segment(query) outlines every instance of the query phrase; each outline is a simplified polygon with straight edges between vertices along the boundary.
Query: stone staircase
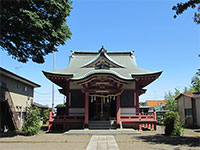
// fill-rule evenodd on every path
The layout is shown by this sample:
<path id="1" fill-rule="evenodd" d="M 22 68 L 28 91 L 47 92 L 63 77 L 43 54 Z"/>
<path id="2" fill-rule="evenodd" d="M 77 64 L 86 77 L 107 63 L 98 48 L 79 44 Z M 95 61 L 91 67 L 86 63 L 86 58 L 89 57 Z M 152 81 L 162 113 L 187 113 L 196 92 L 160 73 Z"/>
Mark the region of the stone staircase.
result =
<path id="1" fill-rule="evenodd" d="M 88 128 L 91 129 L 116 129 L 117 128 L 116 123 L 116 121 L 112 120 L 107 121 L 103 120 L 98 120 L 100 121 L 89 121 L 89 123 Z"/>

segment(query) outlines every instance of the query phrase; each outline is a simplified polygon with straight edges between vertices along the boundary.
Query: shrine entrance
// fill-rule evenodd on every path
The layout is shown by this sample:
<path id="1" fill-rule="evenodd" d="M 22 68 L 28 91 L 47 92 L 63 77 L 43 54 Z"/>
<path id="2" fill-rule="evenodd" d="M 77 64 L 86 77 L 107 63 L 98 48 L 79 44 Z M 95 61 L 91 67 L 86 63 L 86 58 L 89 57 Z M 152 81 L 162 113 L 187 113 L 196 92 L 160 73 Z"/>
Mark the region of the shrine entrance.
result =
<path id="1" fill-rule="evenodd" d="M 105 120 L 107 121 L 111 119 L 112 118 L 116 117 L 116 102 L 114 97 L 107 98 L 99 97 L 90 97 L 89 108 L 89 120 L 94 121 L 101 120 Z"/>

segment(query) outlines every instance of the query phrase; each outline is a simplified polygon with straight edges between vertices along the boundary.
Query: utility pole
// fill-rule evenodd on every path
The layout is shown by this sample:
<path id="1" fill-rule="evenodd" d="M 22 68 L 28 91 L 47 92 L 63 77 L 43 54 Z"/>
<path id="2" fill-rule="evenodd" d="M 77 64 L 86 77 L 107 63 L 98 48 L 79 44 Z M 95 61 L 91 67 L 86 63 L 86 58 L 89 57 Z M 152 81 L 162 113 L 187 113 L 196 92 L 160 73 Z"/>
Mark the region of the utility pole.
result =
<path id="1" fill-rule="evenodd" d="M 54 110 L 54 82 L 52 85 L 52 113 L 53 115 L 55 111 Z M 55 71 L 55 51 L 53 54 L 53 71 Z"/>

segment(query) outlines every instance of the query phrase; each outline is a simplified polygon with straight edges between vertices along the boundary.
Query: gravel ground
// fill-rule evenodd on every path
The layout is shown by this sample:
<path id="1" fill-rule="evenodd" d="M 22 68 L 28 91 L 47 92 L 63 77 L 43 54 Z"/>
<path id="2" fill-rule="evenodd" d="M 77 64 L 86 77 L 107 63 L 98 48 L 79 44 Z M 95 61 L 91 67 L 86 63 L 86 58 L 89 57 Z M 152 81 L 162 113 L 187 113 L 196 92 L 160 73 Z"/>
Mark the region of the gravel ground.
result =
<path id="1" fill-rule="evenodd" d="M 184 135 L 180 137 L 176 137 L 170 136 L 168 137 L 163 135 L 164 133 L 163 129 L 159 128 L 158 131 L 154 132 L 155 131 L 144 131 L 139 135 L 132 136 L 128 135 L 115 136 L 115 139 L 118 144 L 119 149 L 122 150 L 132 150 L 136 149 L 141 150 L 200 150 L 200 129 L 196 130 L 184 130 L 183 134 Z"/>
<path id="2" fill-rule="evenodd" d="M 44 133 L 40 133 L 37 135 L 28 137 L 20 136 L 8 137 L 4 138 L 0 138 L 0 150 L 85 150 L 90 140 L 91 136 L 65 136 L 61 133 L 56 134 L 54 133 L 50 133 L 46 134 Z"/>
<path id="3" fill-rule="evenodd" d="M 157 132 L 151 131 L 145 131 L 141 132 L 141 135 L 120 135 L 114 136 L 120 150 L 130 150 L 134 149 L 143 150 L 200 150 L 200 130 L 184 130 L 184 136 L 178 137 L 169 137 L 163 136 L 163 128 L 158 128 Z M 22 136 L 4 137 L 0 138 L 0 150 L 55 150 L 85 150 L 90 140 L 91 136 L 65 136 L 61 133 L 46 133 L 42 132 L 37 135 L 28 137 Z"/>

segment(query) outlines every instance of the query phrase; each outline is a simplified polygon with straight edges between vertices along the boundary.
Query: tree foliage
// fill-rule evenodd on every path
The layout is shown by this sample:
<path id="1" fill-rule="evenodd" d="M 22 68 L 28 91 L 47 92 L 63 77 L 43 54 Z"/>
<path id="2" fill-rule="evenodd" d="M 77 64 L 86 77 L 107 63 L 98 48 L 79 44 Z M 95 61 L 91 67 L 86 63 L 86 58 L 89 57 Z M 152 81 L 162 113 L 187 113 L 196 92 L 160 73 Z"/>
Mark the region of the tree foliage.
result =
<path id="1" fill-rule="evenodd" d="M 2 49 L 7 51 L 9 55 L 21 62 L 26 62 L 31 58 L 33 62 L 42 63 L 44 62 L 44 56 L 57 50 L 56 46 L 59 46 L 60 44 L 64 45 L 65 41 L 71 37 L 71 33 L 69 28 L 66 24 L 66 17 L 70 15 L 71 5 L 71 1 L 67 0 L 39 0 L 41 1 L 33 0 L 1 0 L 1 7 L 0 12 L 1 26 L 0 45 Z"/>
<path id="2" fill-rule="evenodd" d="M 195 76 L 193 77 L 191 82 L 192 86 L 194 92 L 200 92 L 200 78 L 197 76 Z"/>
<path id="3" fill-rule="evenodd" d="M 145 106 L 147 104 L 144 102 L 139 102 L 140 107 L 141 106 Z"/>
<path id="4" fill-rule="evenodd" d="M 180 136 L 183 130 L 182 127 L 182 122 L 181 124 L 179 113 L 177 112 L 169 111 L 171 112 L 167 112 L 165 115 L 164 123 L 165 127 L 165 135 L 167 135 Z"/>
<path id="5" fill-rule="evenodd" d="M 177 97 L 181 94 L 180 90 L 179 90 L 175 88 L 175 92 L 173 93 L 169 91 L 168 93 L 165 93 L 165 100 L 167 100 L 166 109 L 172 111 L 178 111 L 178 104 L 176 100 L 174 99 Z M 188 87 L 185 87 L 183 91 L 183 93 L 191 93 L 200 92 L 200 78 L 197 76 L 199 76 L 197 72 L 196 75 L 192 78 L 191 83 L 192 84 Z"/>
<path id="6" fill-rule="evenodd" d="M 197 7 L 198 7 L 197 10 L 197 12 L 195 12 L 194 17 L 194 21 L 198 24 L 200 24 L 200 8 L 199 3 L 200 5 L 200 0 L 190 0 L 188 1 L 183 3 L 181 2 L 182 3 L 177 3 L 177 4 L 176 6 L 172 6 L 174 7 L 171 9 L 176 11 L 176 15 L 174 15 L 174 18 L 178 17 L 176 16 L 182 14 L 183 12 L 189 8 L 193 8 L 193 9 Z"/>
<path id="7" fill-rule="evenodd" d="M 173 93 L 169 91 L 168 93 L 165 93 L 165 98 L 164 96 L 165 100 L 167 100 L 166 109 L 170 111 L 178 111 L 178 104 L 176 100 L 175 99 L 180 93 L 180 91 L 179 90 L 175 88 L 175 92 L 173 95 Z"/>
<path id="8" fill-rule="evenodd" d="M 28 136 L 37 134 L 40 129 L 40 123 L 41 119 L 40 114 L 40 110 L 38 108 L 32 107 L 30 108 L 29 109 L 29 110 L 27 114 L 25 122 L 23 127 L 22 130 L 26 136 L 27 134 Z"/>
<path id="9" fill-rule="evenodd" d="M 43 123 L 46 124 L 46 123 L 49 119 L 49 114 L 50 110 L 49 109 L 45 109 L 43 112 Z"/>

